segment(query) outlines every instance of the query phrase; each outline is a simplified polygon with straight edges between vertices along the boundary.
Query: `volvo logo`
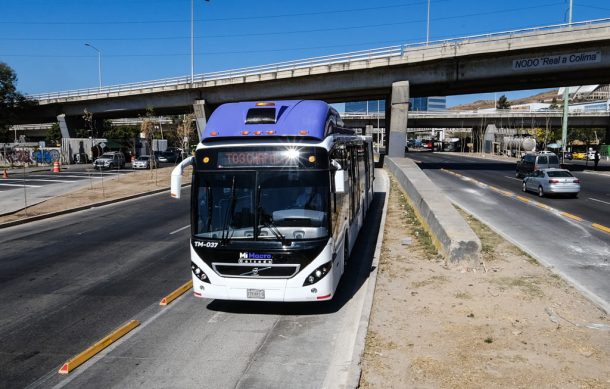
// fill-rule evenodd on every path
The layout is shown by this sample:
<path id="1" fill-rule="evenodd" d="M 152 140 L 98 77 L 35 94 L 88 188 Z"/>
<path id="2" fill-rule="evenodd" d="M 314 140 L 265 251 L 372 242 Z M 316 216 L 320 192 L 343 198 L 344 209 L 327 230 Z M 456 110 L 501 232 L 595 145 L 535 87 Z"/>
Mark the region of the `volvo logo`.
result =
<path id="1" fill-rule="evenodd" d="M 259 276 L 259 273 L 265 270 L 270 269 L 271 269 L 270 265 L 269 267 L 264 267 L 260 268 L 256 267 L 252 269 L 253 270 L 241 274 L 241 276 Z"/>

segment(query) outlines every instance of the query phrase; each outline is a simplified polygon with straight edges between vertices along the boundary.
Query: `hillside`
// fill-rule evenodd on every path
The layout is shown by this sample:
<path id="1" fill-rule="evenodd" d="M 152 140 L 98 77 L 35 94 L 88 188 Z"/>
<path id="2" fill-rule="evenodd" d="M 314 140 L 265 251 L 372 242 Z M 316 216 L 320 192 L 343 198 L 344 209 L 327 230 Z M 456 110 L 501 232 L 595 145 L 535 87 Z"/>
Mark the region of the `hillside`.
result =
<path id="1" fill-rule="evenodd" d="M 539 102 L 546 102 L 550 103 L 555 96 L 556 98 L 558 90 L 554 89 L 548 91 L 542 92 L 535 95 L 513 100 L 510 101 L 511 105 L 515 105 L 528 103 Z M 447 109 L 456 110 L 461 111 L 481 109 L 490 108 L 494 107 L 494 100 L 478 100 L 471 103 L 459 105 Z"/>

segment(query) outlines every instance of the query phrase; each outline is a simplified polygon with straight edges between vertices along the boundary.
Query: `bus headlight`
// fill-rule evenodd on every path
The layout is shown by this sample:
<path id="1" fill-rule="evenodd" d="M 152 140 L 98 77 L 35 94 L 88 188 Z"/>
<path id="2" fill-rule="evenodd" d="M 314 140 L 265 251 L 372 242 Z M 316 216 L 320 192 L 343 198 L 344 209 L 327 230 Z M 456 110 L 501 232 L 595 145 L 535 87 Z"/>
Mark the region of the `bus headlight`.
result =
<path id="1" fill-rule="evenodd" d="M 313 284 L 317 282 L 326 276 L 330 271 L 332 267 L 332 261 L 329 262 L 324 264 L 315 269 L 309 276 L 307 276 L 303 285 L 303 286 L 307 286 Z"/>
<path id="2" fill-rule="evenodd" d="M 194 275 L 203 282 L 210 283 L 209 279 L 202 269 L 199 268 L 195 263 L 191 262 L 191 268 Z"/>

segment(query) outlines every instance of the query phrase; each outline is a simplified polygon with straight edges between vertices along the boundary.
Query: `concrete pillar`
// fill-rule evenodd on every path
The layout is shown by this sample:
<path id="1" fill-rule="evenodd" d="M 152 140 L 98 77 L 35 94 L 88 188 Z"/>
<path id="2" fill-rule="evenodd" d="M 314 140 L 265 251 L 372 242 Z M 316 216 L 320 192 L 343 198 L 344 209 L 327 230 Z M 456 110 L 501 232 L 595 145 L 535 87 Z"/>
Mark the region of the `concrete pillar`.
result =
<path id="1" fill-rule="evenodd" d="M 66 115 L 65 114 L 61 114 L 56 116 L 59 124 L 61 135 L 63 139 L 67 139 L 71 138 L 69 130 L 66 119 Z"/>
<path id="2" fill-rule="evenodd" d="M 200 143 L 203 137 L 203 132 L 207 123 L 207 120 L 205 110 L 205 100 L 195 100 L 193 105 L 196 121 L 197 132 L 199 137 Z"/>
<path id="3" fill-rule="evenodd" d="M 388 156 L 393 157 L 404 157 L 406 142 L 407 121 L 408 117 L 409 97 L 409 81 L 400 81 L 392 84 L 391 101 L 389 145 Z"/>

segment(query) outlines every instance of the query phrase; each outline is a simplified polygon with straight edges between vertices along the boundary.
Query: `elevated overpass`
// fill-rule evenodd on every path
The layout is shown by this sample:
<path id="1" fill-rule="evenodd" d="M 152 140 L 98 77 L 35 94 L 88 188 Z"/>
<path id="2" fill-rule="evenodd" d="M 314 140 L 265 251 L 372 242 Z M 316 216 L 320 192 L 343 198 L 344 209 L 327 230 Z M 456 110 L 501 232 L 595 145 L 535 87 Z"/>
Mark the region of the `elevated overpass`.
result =
<path id="1" fill-rule="evenodd" d="M 483 127 L 493 123 L 497 127 L 514 128 L 561 128 L 563 112 L 559 110 L 541 111 L 522 111 L 498 110 L 494 112 L 486 111 L 409 111 L 408 116 L 408 129 L 433 128 L 472 128 Z M 593 111 L 589 112 L 569 112 L 569 128 L 610 128 L 610 111 Z M 374 127 L 385 128 L 385 113 L 344 113 L 342 117 L 348 126 L 354 128 L 363 128 L 368 124 Z"/>

